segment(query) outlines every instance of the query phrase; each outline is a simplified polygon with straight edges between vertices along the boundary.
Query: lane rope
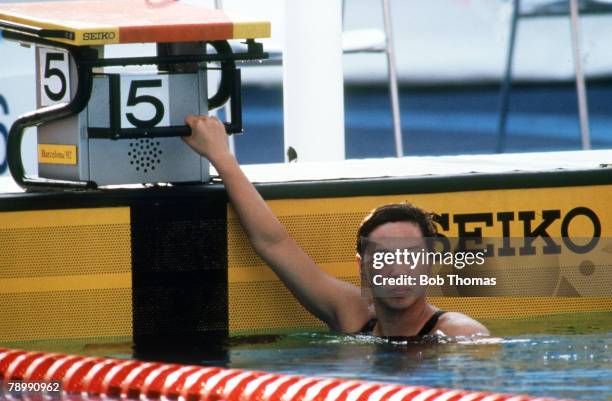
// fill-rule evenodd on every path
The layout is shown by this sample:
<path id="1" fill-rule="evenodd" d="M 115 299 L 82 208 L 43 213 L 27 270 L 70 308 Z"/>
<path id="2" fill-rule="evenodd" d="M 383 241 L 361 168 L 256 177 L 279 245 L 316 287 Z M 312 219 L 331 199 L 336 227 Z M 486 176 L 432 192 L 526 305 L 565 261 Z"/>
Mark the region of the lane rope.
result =
<path id="1" fill-rule="evenodd" d="M 0 380 L 30 380 L 62 381 L 64 399 L 69 399 L 71 395 L 101 396 L 131 400 L 150 399 L 197 401 L 556 401 L 551 398 L 463 390 L 400 385 L 353 380 L 278 374 L 255 371 L 150 362 L 36 352 L 0 348 Z"/>

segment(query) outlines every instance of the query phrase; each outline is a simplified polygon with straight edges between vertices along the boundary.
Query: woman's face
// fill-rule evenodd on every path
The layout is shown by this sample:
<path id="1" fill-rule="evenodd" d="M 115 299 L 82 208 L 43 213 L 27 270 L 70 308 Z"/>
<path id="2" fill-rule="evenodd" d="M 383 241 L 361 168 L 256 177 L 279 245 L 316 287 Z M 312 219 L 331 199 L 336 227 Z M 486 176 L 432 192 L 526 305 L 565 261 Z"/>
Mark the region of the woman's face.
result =
<path id="1" fill-rule="evenodd" d="M 425 286 L 419 285 L 419 275 L 429 274 L 429 266 L 419 264 L 415 265 L 410 263 L 411 259 L 409 252 L 417 253 L 427 248 L 420 228 L 417 223 L 401 221 L 385 223 L 375 228 L 366 239 L 367 246 L 363 247 L 364 259 L 361 264 L 362 273 L 368 282 L 375 302 L 380 306 L 397 310 L 409 307 L 418 299 L 425 295 Z M 390 285 L 388 280 L 407 279 L 413 276 L 414 284 L 410 285 L 406 284 Z M 381 253 L 392 253 L 394 257 L 389 256 L 381 268 Z M 378 268 L 374 267 L 374 259 L 378 255 Z"/>

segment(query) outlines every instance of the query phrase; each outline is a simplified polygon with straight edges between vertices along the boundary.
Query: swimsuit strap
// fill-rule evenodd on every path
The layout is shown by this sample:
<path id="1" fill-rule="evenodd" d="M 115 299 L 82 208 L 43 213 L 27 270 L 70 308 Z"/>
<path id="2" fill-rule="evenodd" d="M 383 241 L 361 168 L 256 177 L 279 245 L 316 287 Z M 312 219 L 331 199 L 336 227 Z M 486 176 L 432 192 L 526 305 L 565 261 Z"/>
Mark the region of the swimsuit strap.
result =
<path id="1" fill-rule="evenodd" d="M 446 311 L 438 310 L 431 316 L 418 333 L 417 336 L 423 336 L 429 334 L 433 329 L 437 323 L 441 315 L 442 316 L 445 312 Z"/>
<path id="2" fill-rule="evenodd" d="M 437 323 L 440 317 L 447 312 L 439 310 L 432 315 L 417 334 L 418 337 L 427 335 L 431 332 Z M 371 335 L 375 326 L 377 322 L 377 318 L 373 318 L 368 320 L 358 333 L 361 334 L 366 334 Z"/>
<path id="3" fill-rule="evenodd" d="M 366 334 L 371 335 L 375 326 L 377 322 L 377 318 L 373 318 L 369 320 L 368 320 L 358 333 L 361 334 Z"/>

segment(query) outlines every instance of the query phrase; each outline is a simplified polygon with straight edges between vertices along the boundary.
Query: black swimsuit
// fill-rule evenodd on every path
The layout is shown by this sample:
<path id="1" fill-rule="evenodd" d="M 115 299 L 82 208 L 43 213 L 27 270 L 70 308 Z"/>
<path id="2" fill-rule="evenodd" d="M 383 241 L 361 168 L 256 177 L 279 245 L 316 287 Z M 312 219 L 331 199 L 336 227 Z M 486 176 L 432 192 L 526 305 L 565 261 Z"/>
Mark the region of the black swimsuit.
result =
<path id="1" fill-rule="evenodd" d="M 430 317 L 421 329 L 416 336 L 419 337 L 424 336 L 430 334 L 430 333 L 437 323 L 439 319 L 446 311 L 438 310 Z M 358 333 L 359 334 L 363 334 L 372 335 L 373 330 L 377 322 L 377 318 L 372 318 L 366 323 Z"/>

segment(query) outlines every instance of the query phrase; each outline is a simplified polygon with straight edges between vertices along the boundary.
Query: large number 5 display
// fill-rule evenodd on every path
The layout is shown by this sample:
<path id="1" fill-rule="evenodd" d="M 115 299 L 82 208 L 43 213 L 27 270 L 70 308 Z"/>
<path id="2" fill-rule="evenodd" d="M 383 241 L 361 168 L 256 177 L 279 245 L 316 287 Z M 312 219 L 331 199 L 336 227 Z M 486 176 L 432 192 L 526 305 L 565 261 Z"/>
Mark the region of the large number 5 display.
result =
<path id="1" fill-rule="evenodd" d="M 157 98 L 151 95 L 137 95 L 138 88 L 157 88 L 162 87 L 162 79 L 152 79 L 148 80 L 131 81 L 130 89 L 128 95 L 127 106 L 135 106 L 141 103 L 149 103 L 154 107 L 155 113 L 151 119 L 147 120 L 142 120 L 138 118 L 132 113 L 127 113 L 126 117 L 129 122 L 136 127 L 141 128 L 148 128 L 153 127 L 159 124 L 165 115 L 165 109 L 163 103 Z"/>
<path id="2" fill-rule="evenodd" d="M 170 120 L 168 111 L 169 105 L 168 75 L 159 75 L 154 78 L 150 76 L 142 76 L 126 75 L 121 77 L 120 91 L 121 105 L 121 128 L 151 128 L 157 126 L 166 126 L 170 125 Z"/>
<path id="3" fill-rule="evenodd" d="M 64 51 L 42 47 L 38 47 L 38 56 L 40 59 L 40 67 L 41 71 L 39 72 L 40 80 L 40 104 L 43 106 L 48 106 L 63 102 L 68 102 L 70 99 L 70 82 L 69 75 L 70 63 L 68 53 Z"/>

